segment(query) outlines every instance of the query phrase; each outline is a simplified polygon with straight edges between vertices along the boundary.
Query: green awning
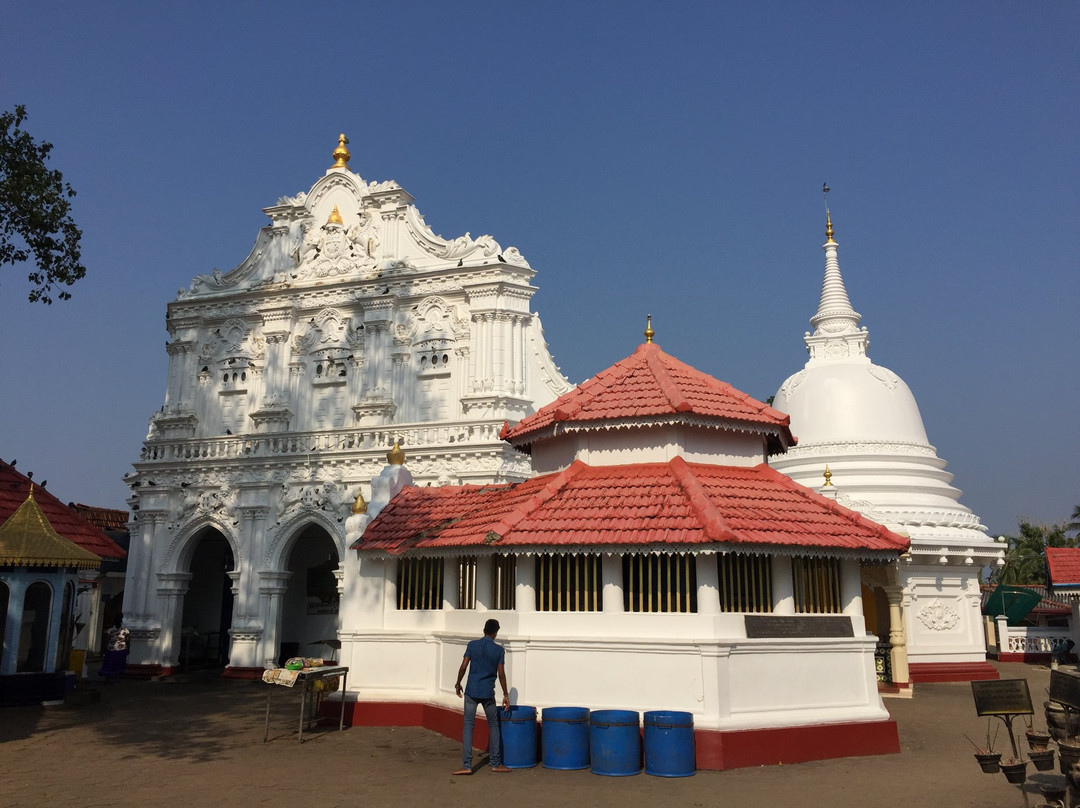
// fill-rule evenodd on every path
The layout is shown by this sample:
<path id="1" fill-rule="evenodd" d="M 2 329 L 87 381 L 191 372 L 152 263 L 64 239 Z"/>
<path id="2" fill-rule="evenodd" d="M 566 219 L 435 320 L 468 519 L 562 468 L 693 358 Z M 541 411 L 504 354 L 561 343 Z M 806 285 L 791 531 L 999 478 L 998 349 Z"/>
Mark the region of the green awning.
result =
<path id="1" fill-rule="evenodd" d="M 1042 598 L 1040 593 L 1029 588 L 1016 586 L 998 585 L 987 599 L 983 611 L 985 615 L 995 618 L 1000 615 L 1006 616 L 1008 625 L 1013 626 L 1019 625 L 1024 618 L 1038 605 Z"/>

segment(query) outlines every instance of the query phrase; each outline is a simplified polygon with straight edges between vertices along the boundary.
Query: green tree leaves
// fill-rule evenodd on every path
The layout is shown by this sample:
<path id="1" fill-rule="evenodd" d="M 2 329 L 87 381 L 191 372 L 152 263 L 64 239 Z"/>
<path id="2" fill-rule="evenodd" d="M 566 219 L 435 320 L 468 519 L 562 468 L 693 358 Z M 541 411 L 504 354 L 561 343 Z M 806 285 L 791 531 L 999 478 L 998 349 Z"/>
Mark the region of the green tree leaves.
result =
<path id="1" fill-rule="evenodd" d="M 22 263 L 33 259 L 33 267 L 27 276 L 32 286 L 28 296 L 31 302 L 53 303 L 53 295 L 64 301 L 71 297 L 70 292 L 54 287 L 71 285 L 85 275 L 80 249 L 81 232 L 70 216 L 70 198 L 76 194 L 58 171 L 47 167 L 46 162 L 53 147 L 47 142 L 38 143 L 21 127 L 26 118 L 25 106 L 18 105 L 14 111 L 0 113 L 0 265 Z"/>
<path id="2" fill-rule="evenodd" d="M 1077 538 L 1066 536 L 1070 528 L 1064 524 L 1042 525 L 1021 521 L 1018 537 L 1007 537 L 1008 547 L 1005 556 L 1005 565 L 996 569 L 990 576 L 991 583 L 1010 585 L 1046 584 L 1046 570 L 1045 547 L 1077 547 Z"/>

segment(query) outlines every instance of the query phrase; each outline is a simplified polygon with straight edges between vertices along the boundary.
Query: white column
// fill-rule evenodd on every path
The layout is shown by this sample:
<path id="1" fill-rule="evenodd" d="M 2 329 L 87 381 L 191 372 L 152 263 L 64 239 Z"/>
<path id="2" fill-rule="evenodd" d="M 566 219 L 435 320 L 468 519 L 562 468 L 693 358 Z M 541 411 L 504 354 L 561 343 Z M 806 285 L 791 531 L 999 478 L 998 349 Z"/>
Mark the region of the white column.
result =
<path id="1" fill-rule="evenodd" d="M 15 674 L 17 669 L 17 660 L 26 587 L 26 581 L 24 577 L 12 578 L 4 580 L 8 587 L 8 600 L 4 633 L 5 641 L 0 651 L 4 655 L 0 659 L 0 675 L 6 676 Z"/>
<path id="2" fill-rule="evenodd" d="M 494 602 L 494 590 L 493 557 L 489 555 L 484 555 L 477 558 L 476 567 L 476 611 L 488 611 Z"/>
<path id="3" fill-rule="evenodd" d="M 602 555 L 601 559 L 602 579 L 602 602 L 604 613 L 624 613 L 622 570 L 621 557 L 613 555 Z"/>
<path id="4" fill-rule="evenodd" d="M 516 611 L 520 613 L 529 612 L 535 612 L 535 575 L 536 561 L 535 556 L 524 556 L 518 556 L 515 567 L 516 571 L 515 601 Z"/>
<path id="5" fill-rule="evenodd" d="M 443 560 L 443 583 L 442 604 L 444 612 L 457 609 L 458 589 L 461 569 L 458 557 L 450 557 Z"/>
<path id="6" fill-rule="evenodd" d="M 293 576 L 293 572 L 283 571 L 264 570 L 259 572 L 260 617 L 264 630 L 260 656 L 265 667 L 276 667 L 281 634 L 282 612 L 282 600 L 287 590 L 289 579 Z"/>
<path id="7" fill-rule="evenodd" d="M 857 560 L 849 559 L 843 559 L 840 563 L 840 597 L 843 614 L 863 616 L 860 564 Z"/>
<path id="8" fill-rule="evenodd" d="M 719 579 L 717 557 L 712 554 L 699 554 L 695 556 L 697 583 L 697 605 L 699 614 L 716 615 L 720 613 Z"/>
<path id="9" fill-rule="evenodd" d="M 902 605 L 903 587 L 899 585 L 891 585 L 883 588 L 888 599 L 890 628 L 889 640 L 891 645 L 890 658 L 892 670 L 893 684 L 906 684 L 910 681 L 906 645 L 906 633 L 901 605 Z M 898 578 L 898 574 L 894 571 L 891 577 Z"/>
<path id="10" fill-rule="evenodd" d="M 159 584 L 157 590 L 160 605 L 161 631 L 159 638 L 159 662 L 164 669 L 177 667 L 180 650 L 181 630 L 184 597 L 189 589 L 189 583 L 193 576 L 191 573 L 159 573 L 157 577 Z"/>
<path id="11" fill-rule="evenodd" d="M 771 562 L 773 604 L 773 614 L 790 615 L 795 614 L 795 604 L 792 574 L 792 558 L 785 555 L 774 555 Z"/>

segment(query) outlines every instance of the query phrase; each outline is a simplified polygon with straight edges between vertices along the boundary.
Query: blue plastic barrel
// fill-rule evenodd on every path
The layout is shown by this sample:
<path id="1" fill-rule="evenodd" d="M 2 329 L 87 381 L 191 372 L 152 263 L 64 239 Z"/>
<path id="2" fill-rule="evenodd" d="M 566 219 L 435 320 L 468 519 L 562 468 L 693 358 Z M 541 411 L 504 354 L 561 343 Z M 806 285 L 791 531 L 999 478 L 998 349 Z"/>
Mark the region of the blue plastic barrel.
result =
<path id="1" fill-rule="evenodd" d="M 551 707 L 542 709 L 542 763 L 545 768 L 561 770 L 575 770 L 589 768 L 589 709 L 580 707 Z"/>
<path id="2" fill-rule="evenodd" d="M 625 710 L 601 710 L 592 712 L 590 719 L 590 743 L 591 769 L 594 774 L 609 776 L 628 776 L 640 773 L 642 767 L 641 748 L 641 741 L 638 712 Z"/>
<path id="3" fill-rule="evenodd" d="M 513 705 L 507 710 L 500 711 L 500 720 L 503 762 L 508 768 L 525 768 L 537 766 L 537 738 L 536 707 L 520 705 Z"/>
<path id="4" fill-rule="evenodd" d="M 647 774 L 664 777 L 684 777 L 693 775 L 695 771 L 695 752 L 693 718 L 690 712 L 668 711 L 648 711 L 644 717 L 644 752 L 645 770 Z"/>

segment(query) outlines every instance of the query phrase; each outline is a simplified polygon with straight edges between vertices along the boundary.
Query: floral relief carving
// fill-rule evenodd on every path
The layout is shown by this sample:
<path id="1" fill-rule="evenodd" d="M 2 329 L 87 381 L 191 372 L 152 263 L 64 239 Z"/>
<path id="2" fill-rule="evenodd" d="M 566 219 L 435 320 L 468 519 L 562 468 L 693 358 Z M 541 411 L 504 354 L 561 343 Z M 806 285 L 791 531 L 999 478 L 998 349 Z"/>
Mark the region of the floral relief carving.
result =
<path id="1" fill-rule="evenodd" d="M 939 599 L 933 599 L 916 613 L 921 622 L 929 629 L 935 631 L 947 631 L 951 629 L 959 622 L 960 616 L 952 606 L 943 602 Z"/>

